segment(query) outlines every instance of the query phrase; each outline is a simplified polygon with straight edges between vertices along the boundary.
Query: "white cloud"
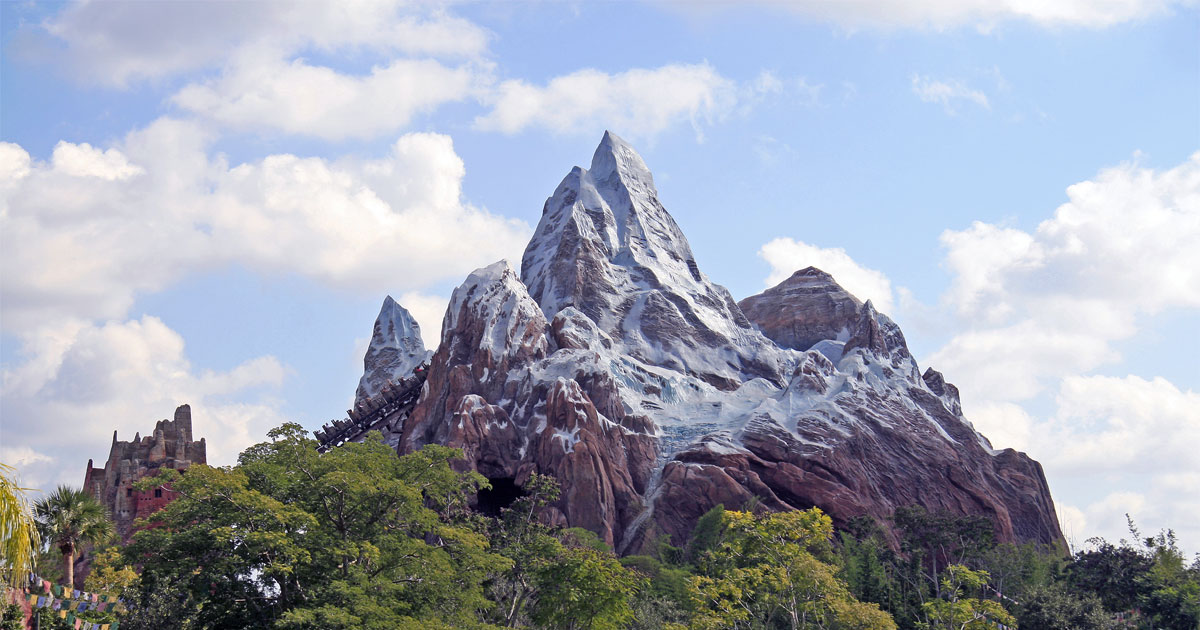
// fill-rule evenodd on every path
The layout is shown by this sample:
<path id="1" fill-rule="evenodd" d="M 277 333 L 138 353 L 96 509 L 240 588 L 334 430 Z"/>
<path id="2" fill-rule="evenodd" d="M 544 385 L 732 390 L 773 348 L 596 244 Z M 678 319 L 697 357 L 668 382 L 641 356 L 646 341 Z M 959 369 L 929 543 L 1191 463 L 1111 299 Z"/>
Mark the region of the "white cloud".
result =
<path id="1" fill-rule="evenodd" d="M 429 112 L 446 103 L 463 100 L 476 93 L 487 80 L 487 69 L 471 65 L 449 67 L 433 60 L 398 59 L 372 69 L 369 75 L 355 76 L 339 73 L 329 68 L 310 65 L 300 60 L 286 62 L 280 59 L 242 60 L 215 79 L 187 85 L 170 99 L 175 105 L 232 129 L 244 131 L 278 130 L 286 133 L 338 140 L 349 137 L 368 138 L 405 128 L 414 116 Z"/>
<path id="2" fill-rule="evenodd" d="M 858 265 L 842 248 L 823 248 L 788 238 L 777 238 L 762 246 L 757 254 L 771 265 L 771 272 L 765 282 L 766 287 L 774 286 L 792 275 L 795 271 L 810 266 L 816 267 L 832 275 L 841 286 L 860 300 L 871 300 L 876 309 L 889 314 L 893 307 L 893 295 L 890 280 L 881 272 Z"/>
<path id="3" fill-rule="evenodd" d="M 1103 170 L 1096 178 L 1067 188 L 1069 201 L 1031 232 L 976 222 L 966 230 L 944 232 L 941 241 L 947 252 L 944 265 L 954 276 L 944 300 L 960 317 L 961 331 L 928 361 L 952 377 L 963 391 L 965 405 L 1030 399 L 1059 379 L 1121 360 L 1112 343 L 1135 336 L 1140 318 L 1171 308 L 1200 309 L 1200 157 L 1198 153 L 1174 168 L 1156 172 L 1131 163 Z"/>
<path id="4" fill-rule="evenodd" d="M 1192 5 L 1191 0 L 1107 0 L 1096 2 L 1081 0 L 913 0 L 902 2 L 887 0 L 861 0 L 854 2 L 841 2 L 825 0 L 760 0 L 759 4 L 792 12 L 814 20 L 834 23 L 849 29 L 870 28 L 928 28 L 940 30 L 966 26 L 987 30 L 1004 21 L 1027 21 L 1045 27 L 1071 26 L 1090 28 L 1102 28 L 1126 22 L 1169 14 L 1174 7 Z M 691 2 L 691 7 L 710 12 L 715 5 L 711 2 Z"/>
<path id="5" fill-rule="evenodd" d="M 35 465 L 41 463 L 48 463 L 54 461 L 51 457 L 42 453 L 35 451 L 27 446 L 9 447 L 0 447 L 0 461 L 10 466 L 17 468 L 25 467 Z"/>
<path id="6" fill-rule="evenodd" d="M 60 141 L 55 147 L 52 156 L 54 169 L 66 175 L 78 177 L 93 177 L 110 181 L 119 181 L 145 173 L 141 167 L 130 164 L 126 157 L 114 149 L 102 151 L 84 143 L 78 145 Z"/>
<path id="7" fill-rule="evenodd" d="M 39 54 L 55 56 L 57 61 L 85 81 L 123 86 L 133 81 L 167 77 L 175 74 L 222 66 L 230 60 L 254 51 L 289 58 L 302 51 L 335 52 L 371 51 L 386 54 L 474 57 L 484 53 L 490 37 L 486 30 L 470 22 L 451 15 L 434 4 L 396 0 L 353 2 L 209 2 L 186 0 L 174 2 L 75 2 L 37 27 L 26 29 L 25 45 L 32 46 L 28 36 L 47 35 L 55 41 L 38 48 Z"/>
<path id="8" fill-rule="evenodd" d="M 911 88 L 921 101 L 941 105 L 948 115 L 956 115 L 958 104 L 962 102 L 972 103 L 985 109 L 990 109 L 990 104 L 987 96 L 982 91 L 971 88 L 959 80 L 941 81 L 917 74 L 911 76 Z"/>
<path id="9" fill-rule="evenodd" d="M 118 430 L 121 439 L 132 439 L 135 432 L 149 433 L 157 418 L 169 417 L 177 405 L 187 402 L 193 406 L 195 436 L 206 438 L 212 464 L 233 464 L 239 451 L 264 438 L 266 430 L 283 422 L 275 402 L 260 395 L 255 402 L 226 402 L 231 395 L 247 396 L 257 390 L 272 390 L 282 384 L 286 370 L 274 357 L 266 356 L 249 360 L 228 371 L 195 371 L 186 357 L 183 339 L 155 317 L 145 316 L 140 319 L 99 325 L 81 324 L 60 329 L 32 331 L 21 335 L 27 355 L 22 363 L 4 370 L 1 403 L 6 446 L 3 457 L 15 459 L 25 482 L 43 489 L 58 483 L 81 484 L 87 457 L 102 463 L 107 457 L 113 429 Z"/>
<path id="10" fill-rule="evenodd" d="M 335 287 L 378 294 L 394 288 L 413 290 L 439 280 L 461 276 L 482 264 L 520 251 L 530 231 L 526 224 L 492 215 L 461 200 L 461 182 L 466 170 L 449 137 L 435 134 L 402 135 L 385 156 L 369 160 L 351 157 L 330 160 L 282 154 L 231 167 L 206 153 L 210 139 L 193 124 L 163 118 L 104 152 L 62 143 L 55 155 L 77 153 L 145 171 L 133 178 L 111 179 L 80 175 L 76 166 L 64 170 L 62 162 L 38 163 L 13 144 L 0 151 L 0 173 L 10 173 L 0 184 L 4 212 L 0 217 L 0 263 L 6 298 L 1 306 L 5 331 L 26 331 L 50 321 L 123 318 L 137 294 L 161 289 L 186 274 L 233 262 L 266 273 L 298 273 Z"/>
<path id="11" fill-rule="evenodd" d="M 1164 378 L 1146 380 L 1139 377 L 1072 376 L 1063 380 L 1057 399 L 1057 413 L 1044 430 L 1057 446 L 1045 456 L 1061 472 L 1091 475 L 1104 471 L 1167 473 L 1200 475 L 1200 461 L 1195 456 L 1195 446 L 1200 443 L 1200 394 L 1181 390 Z"/>
<path id="12" fill-rule="evenodd" d="M 1113 540 L 1126 536 L 1124 513 L 1129 513 L 1149 534 L 1167 526 L 1176 529 L 1184 541 L 1200 539 L 1200 498 L 1193 491 L 1200 480 L 1200 464 L 1193 447 L 1200 442 L 1200 395 L 1160 377 L 1094 375 L 1096 368 L 1121 369 L 1115 342 L 1136 339 L 1146 317 L 1171 309 L 1194 313 L 1200 308 L 1200 152 L 1174 167 L 1155 171 L 1132 163 L 1102 170 L 1095 178 L 1067 188 L 1068 201 L 1032 231 L 980 223 L 941 235 L 946 254 L 944 265 L 954 277 L 942 303 L 959 317 L 953 338 L 927 361 L 960 387 L 965 413 L 997 447 L 1015 446 L 1041 461 L 1061 503 L 1060 513 L 1075 544 L 1094 534 Z M 1046 394 L 1055 394 L 1043 413 L 1029 412 Z"/>
<path id="13" fill-rule="evenodd" d="M 494 103 L 493 110 L 475 120 L 477 128 L 514 134 L 536 124 L 557 133 L 594 133 L 595 129 L 605 127 L 618 130 L 626 137 L 650 137 L 682 121 L 689 121 L 699 134 L 700 126 L 722 118 L 733 111 L 739 100 L 739 86 L 733 81 L 722 76 L 710 64 L 672 64 L 653 69 L 634 69 L 614 75 L 589 68 L 551 79 L 546 86 L 536 86 L 521 80 L 511 80 L 501 83 L 490 98 Z M 781 87 L 773 75 L 765 74 L 748 86 L 745 94 L 762 95 Z"/>

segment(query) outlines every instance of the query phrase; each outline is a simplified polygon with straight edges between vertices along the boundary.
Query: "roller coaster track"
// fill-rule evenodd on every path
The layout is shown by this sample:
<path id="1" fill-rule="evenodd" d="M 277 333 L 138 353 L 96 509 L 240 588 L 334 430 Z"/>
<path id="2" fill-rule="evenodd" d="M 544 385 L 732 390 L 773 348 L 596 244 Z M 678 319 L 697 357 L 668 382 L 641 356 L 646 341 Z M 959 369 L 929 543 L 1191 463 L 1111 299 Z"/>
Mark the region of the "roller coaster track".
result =
<path id="1" fill-rule="evenodd" d="M 318 451 L 323 453 L 347 442 L 359 441 L 367 432 L 380 429 L 397 420 L 406 418 L 415 406 L 418 400 L 427 375 L 428 364 L 424 364 L 415 369 L 412 376 L 388 383 L 378 394 L 356 404 L 354 408 L 348 410 L 346 419 L 336 419 L 312 432 L 319 442 Z"/>

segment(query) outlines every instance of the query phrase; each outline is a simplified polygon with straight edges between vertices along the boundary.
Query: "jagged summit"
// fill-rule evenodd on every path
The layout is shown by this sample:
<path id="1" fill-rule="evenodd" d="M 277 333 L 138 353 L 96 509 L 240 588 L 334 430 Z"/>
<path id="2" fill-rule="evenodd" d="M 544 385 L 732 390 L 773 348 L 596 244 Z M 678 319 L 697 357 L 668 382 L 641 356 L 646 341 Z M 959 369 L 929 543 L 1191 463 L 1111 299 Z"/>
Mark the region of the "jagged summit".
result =
<path id="1" fill-rule="evenodd" d="M 782 385 L 785 368 L 771 349 L 772 344 L 751 327 L 725 288 L 710 282 L 700 271 L 685 236 L 659 200 L 648 168 L 632 146 L 608 131 L 594 154 L 590 170 L 574 167 L 544 205 L 542 217 L 522 259 L 521 279 L 549 319 L 568 306 L 578 309 L 608 335 L 622 341 L 628 353 L 646 363 L 692 374 L 721 389 L 733 389 L 746 381 L 760 376 Z"/>
<path id="2" fill-rule="evenodd" d="M 592 178 L 597 182 L 610 183 L 615 186 L 623 185 L 631 189 L 631 193 L 657 196 L 652 174 L 642 158 L 630 144 L 609 131 L 605 131 L 604 135 L 593 156 L 589 170 Z"/>
<path id="3" fill-rule="evenodd" d="M 410 375 L 413 369 L 427 361 L 432 353 L 427 350 L 421 336 L 420 326 L 407 310 L 388 295 L 384 300 L 374 325 L 371 342 L 364 357 L 364 373 L 360 380 L 356 395 L 356 404 L 364 401 L 380 392 L 388 382 L 397 381 Z"/>
<path id="4" fill-rule="evenodd" d="M 897 324 L 839 286 L 832 276 L 816 268 L 801 269 L 779 285 L 735 304 L 728 291 L 702 274 L 679 227 L 660 202 L 650 171 L 635 150 L 614 134 L 605 133 L 588 169 L 572 168 L 545 204 L 539 225 L 523 255 L 520 277 L 504 261 L 475 271 L 453 294 L 419 400 L 395 437 L 402 452 L 433 442 L 463 449 L 466 464 L 502 486 L 523 484 L 533 472 L 555 475 L 565 491 L 546 516 L 552 522 L 588 528 L 624 554 L 665 533 L 680 545 L 699 516 L 718 503 L 737 509 L 753 502 L 772 510 L 820 506 L 839 524 L 865 514 L 886 523 L 894 508 L 916 504 L 960 514 L 984 514 L 995 520 L 999 541 L 1062 541 L 1041 465 L 1012 450 L 996 451 L 962 416 L 956 389 L 935 371 L 920 372 Z"/>

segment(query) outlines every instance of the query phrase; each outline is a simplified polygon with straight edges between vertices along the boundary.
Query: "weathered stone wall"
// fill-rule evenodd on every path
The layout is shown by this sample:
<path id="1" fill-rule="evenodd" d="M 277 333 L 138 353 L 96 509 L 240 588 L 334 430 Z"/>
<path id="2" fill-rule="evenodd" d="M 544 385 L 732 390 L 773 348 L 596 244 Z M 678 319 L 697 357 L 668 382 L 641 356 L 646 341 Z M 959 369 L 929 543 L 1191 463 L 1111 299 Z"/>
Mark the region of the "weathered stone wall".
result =
<path id="1" fill-rule="evenodd" d="M 206 444 L 204 438 L 193 441 L 190 405 L 184 404 L 176 409 L 173 420 L 162 420 L 156 423 L 153 433 L 143 437 L 138 432 L 132 441 L 118 441 L 116 430 L 105 467 L 95 467 L 90 459 L 85 473 L 84 488 L 92 492 L 108 509 L 123 541 L 128 541 L 134 531 L 133 524 L 139 518 L 147 516 L 168 504 L 177 495 L 169 488 L 160 488 L 144 491 L 135 490 L 132 485 L 144 477 L 155 475 L 163 467 L 183 471 L 191 465 L 206 463 Z"/>

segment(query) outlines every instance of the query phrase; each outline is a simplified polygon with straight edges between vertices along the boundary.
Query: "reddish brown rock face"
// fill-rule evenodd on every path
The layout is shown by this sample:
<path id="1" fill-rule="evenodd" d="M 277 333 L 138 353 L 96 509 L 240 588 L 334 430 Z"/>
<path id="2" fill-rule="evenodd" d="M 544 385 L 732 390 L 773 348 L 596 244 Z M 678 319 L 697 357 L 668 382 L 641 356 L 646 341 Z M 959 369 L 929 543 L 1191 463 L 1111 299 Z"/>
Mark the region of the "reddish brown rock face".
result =
<path id="1" fill-rule="evenodd" d="M 656 453 L 650 424 L 645 418 L 625 413 L 615 381 L 584 341 L 600 343 L 588 327 L 574 335 L 573 309 L 557 317 L 553 328 L 507 263 L 499 263 L 474 274 L 455 293 L 444 324 L 443 342 L 431 361 L 425 394 L 405 424 L 400 443 L 402 450 L 411 450 L 432 442 L 463 449 L 467 466 L 492 479 L 512 479 L 520 486 L 533 472 L 552 475 L 562 482 L 563 492 L 554 512 L 562 524 L 584 527 L 596 532 L 611 545 L 619 541 L 620 527 L 642 510 L 642 498 Z M 578 339 L 582 345 L 559 348 L 554 339 Z"/>
<path id="2" fill-rule="evenodd" d="M 768 337 L 781 346 L 803 351 L 823 340 L 847 341 L 851 326 L 856 322 L 863 303 L 840 287 L 830 275 L 814 267 L 808 267 L 796 272 L 782 283 L 759 294 L 741 300 L 738 304 L 745 316 Z"/>
<path id="3" fill-rule="evenodd" d="M 433 442 L 464 449 L 464 465 L 502 483 L 523 484 L 532 472 L 555 475 L 564 491 L 547 518 L 561 524 L 588 528 L 624 554 L 638 551 L 644 543 L 665 532 L 676 545 L 685 542 L 697 518 L 716 504 L 738 509 L 752 501 L 769 511 L 820 506 L 839 524 L 864 514 L 884 521 L 896 508 L 910 505 L 992 518 L 1000 541 L 1062 542 L 1042 467 L 1021 453 L 993 450 L 962 416 L 957 390 L 932 369 L 921 374 L 896 323 L 843 290 L 828 273 L 804 268 L 780 285 L 737 304 L 700 272 L 683 235 L 659 202 L 649 171 L 628 145 L 607 133 L 588 171 L 573 169 L 548 201 L 518 276 L 504 261 L 475 272 L 454 292 L 418 404 L 391 436 L 405 452 Z"/>

